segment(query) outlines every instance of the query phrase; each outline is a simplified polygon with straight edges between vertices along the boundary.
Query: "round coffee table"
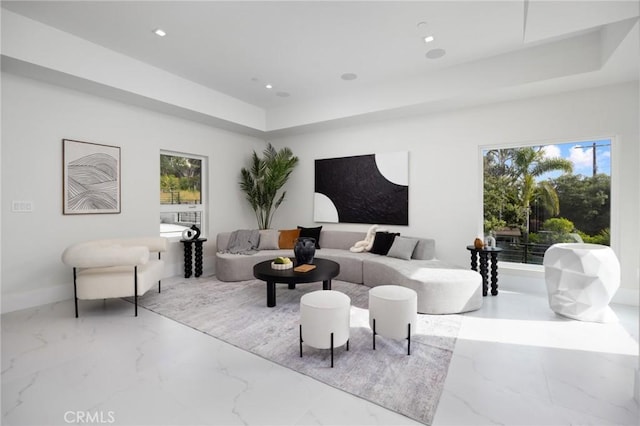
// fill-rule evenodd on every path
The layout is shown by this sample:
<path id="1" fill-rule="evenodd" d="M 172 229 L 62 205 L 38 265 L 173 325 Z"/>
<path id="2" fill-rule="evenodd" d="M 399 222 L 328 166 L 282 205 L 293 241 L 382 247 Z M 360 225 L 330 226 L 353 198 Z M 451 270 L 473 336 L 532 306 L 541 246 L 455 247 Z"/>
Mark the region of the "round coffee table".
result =
<path id="1" fill-rule="evenodd" d="M 272 260 L 261 262 L 255 265 L 253 269 L 253 273 L 256 278 L 265 281 L 267 286 L 267 307 L 276 307 L 276 294 L 275 283 L 287 283 L 290 289 L 294 289 L 296 284 L 318 282 L 323 281 L 323 290 L 331 290 L 331 280 L 339 274 L 340 270 L 340 265 L 333 261 L 325 259 L 315 258 L 312 264 L 317 267 L 309 272 L 296 272 L 293 268 L 285 270 L 278 270 L 270 268 Z"/>

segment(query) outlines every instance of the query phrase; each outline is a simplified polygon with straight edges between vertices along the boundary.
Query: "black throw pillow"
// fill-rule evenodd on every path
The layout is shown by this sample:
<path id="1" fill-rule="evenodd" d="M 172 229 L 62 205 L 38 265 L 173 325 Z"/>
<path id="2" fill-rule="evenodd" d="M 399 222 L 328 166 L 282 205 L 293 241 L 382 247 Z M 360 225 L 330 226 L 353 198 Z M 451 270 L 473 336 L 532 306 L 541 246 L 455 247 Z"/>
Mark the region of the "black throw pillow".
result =
<path id="1" fill-rule="evenodd" d="M 374 240 L 372 247 L 370 251 L 372 253 L 378 254 L 386 256 L 390 249 L 394 241 L 395 237 L 400 235 L 400 233 L 376 232 Z"/>
<path id="2" fill-rule="evenodd" d="M 320 239 L 320 235 L 322 228 L 322 226 L 311 228 L 306 228 L 301 226 L 297 226 L 297 227 L 300 231 L 300 233 L 299 237 L 310 237 L 315 239 L 315 245 L 316 249 L 320 249 L 321 248 L 319 243 Z"/>

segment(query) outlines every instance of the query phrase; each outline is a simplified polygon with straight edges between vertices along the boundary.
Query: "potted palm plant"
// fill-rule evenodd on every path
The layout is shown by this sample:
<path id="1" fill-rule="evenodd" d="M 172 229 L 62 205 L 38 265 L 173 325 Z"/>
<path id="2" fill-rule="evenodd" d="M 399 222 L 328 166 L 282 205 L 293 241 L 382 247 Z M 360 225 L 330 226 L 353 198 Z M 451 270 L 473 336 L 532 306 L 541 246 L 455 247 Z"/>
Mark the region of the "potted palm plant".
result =
<path id="1" fill-rule="evenodd" d="M 284 185 L 298 162 L 298 158 L 294 156 L 291 150 L 285 147 L 278 151 L 270 143 L 264 151 L 262 159 L 254 150 L 250 168 L 241 168 L 241 176 L 240 187 L 245 193 L 247 199 L 255 213 L 259 229 L 269 229 L 273 215 L 285 198 L 286 191 L 282 191 L 278 198 L 278 192 Z"/>

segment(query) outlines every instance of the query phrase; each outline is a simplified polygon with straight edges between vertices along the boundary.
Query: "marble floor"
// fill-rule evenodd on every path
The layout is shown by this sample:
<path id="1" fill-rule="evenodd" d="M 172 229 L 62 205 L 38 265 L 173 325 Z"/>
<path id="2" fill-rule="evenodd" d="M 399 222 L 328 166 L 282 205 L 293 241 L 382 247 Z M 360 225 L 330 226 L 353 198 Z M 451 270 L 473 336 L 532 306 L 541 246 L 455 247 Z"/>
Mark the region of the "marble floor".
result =
<path id="1" fill-rule="evenodd" d="M 131 304 L 122 300 L 82 301 L 80 319 L 74 319 L 72 300 L 2 315 L 2 425 L 54 425 L 77 424 L 151 425 L 408 425 L 419 423 L 229 345 L 141 308 L 137 319 L 133 318 Z M 550 311 L 543 296 L 503 290 L 499 296 L 485 298 L 483 309 L 465 315 L 435 418 L 434 425 L 639 425 L 639 407 L 633 399 L 634 375 L 638 365 L 638 307 L 613 305 L 621 323 L 597 324 L 561 319 Z"/>

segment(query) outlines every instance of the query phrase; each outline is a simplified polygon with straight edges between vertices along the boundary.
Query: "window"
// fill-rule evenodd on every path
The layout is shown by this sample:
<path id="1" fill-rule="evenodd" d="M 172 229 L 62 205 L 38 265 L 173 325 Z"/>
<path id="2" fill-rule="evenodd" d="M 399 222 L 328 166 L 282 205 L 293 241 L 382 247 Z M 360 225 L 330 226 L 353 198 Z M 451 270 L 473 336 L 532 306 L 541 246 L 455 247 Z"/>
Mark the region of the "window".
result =
<path id="1" fill-rule="evenodd" d="M 205 195 L 206 158 L 193 155 L 165 152 L 161 152 L 160 157 L 160 235 L 166 237 L 181 237 L 183 231 L 194 225 L 201 229 L 203 235 L 205 235 L 206 218 L 204 193 Z"/>
<path id="2" fill-rule="evenodd" d="M 484 233 L 496 237 L 498 247 L 502 248 L 499 259 L 507 262 L 542 264 L 544 253 L 551 244 L 563 242 L 580 242 L 610 245 L 611 171 L 611 139 L 507 148 L 488 149 L 483 151 L 484 197 Z"/>

